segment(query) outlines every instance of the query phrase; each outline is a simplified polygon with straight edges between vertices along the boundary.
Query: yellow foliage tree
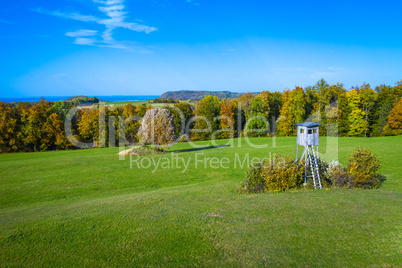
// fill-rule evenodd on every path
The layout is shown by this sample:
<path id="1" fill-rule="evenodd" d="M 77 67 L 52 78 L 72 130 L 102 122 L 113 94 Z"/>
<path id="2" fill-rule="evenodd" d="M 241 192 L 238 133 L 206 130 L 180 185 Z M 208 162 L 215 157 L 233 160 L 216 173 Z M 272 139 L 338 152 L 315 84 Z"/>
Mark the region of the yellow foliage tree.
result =
<path id="1" fill-rule="evenodd" d="M 14 115 L 12 108 L 6 103 L 0 102 L 0 153 L 14 151 L 18 151 L 17 132 L 17 120 Z"/>
<path id="2" fill-rule="evenodd" d="M 348 135 L 351 136 L 362 136 L 363 134 L 364 133 L 368 131 L 368 123 L 365 121 L 364 116 L 365 118 L 365 113 L 362 109 L 362 104 L 359 92 L 359 90 L 355 89 L 351 89 L 347 94 L 348 101 L 348 105 L 350 109 L 350 113 L 348 117 L 349 127 Z"/>

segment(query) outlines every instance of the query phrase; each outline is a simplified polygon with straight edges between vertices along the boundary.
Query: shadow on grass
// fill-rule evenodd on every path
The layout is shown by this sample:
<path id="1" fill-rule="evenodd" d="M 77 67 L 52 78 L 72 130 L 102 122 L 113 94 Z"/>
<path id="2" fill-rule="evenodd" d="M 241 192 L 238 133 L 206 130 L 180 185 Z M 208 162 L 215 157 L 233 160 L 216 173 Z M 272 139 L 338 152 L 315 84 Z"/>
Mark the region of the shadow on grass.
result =
<path id="1" fill-rule="evenodd" d="M 220 145 L 216 146 L 209 146 L 193 148 L 177 150 L 167 151 L 170 153 L 174 153 L 189 152 L 205 150 L 210 149 L 220 148 L 224 147 L 228 147 L 230 145 Z"/>

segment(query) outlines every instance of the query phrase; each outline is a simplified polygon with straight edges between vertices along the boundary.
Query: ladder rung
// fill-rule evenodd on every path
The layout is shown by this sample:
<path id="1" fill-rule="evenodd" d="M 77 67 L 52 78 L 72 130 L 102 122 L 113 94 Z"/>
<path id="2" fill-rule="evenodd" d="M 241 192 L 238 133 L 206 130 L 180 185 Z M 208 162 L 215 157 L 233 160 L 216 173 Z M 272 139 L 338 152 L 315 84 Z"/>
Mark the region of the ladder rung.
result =
<path id="1" fill-rule="evenodd" d="M 319 173 L 318 159 L 320 159 L 316 155 L 315 149 L 311 146 L 307 146 L 307 153 L 306 174 L 305 178 L 312 178 L 315 189 L 322 188 L 321 181 Z M 311 175 L 306 175 L 309 174 Z"/>

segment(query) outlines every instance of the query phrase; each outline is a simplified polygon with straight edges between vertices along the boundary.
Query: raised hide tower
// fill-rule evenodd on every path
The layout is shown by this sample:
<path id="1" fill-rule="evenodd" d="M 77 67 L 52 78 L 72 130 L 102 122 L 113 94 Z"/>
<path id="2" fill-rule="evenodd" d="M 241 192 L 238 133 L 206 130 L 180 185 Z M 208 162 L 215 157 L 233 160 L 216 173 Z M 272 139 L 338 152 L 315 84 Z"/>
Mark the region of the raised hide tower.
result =
<path id="1" fill-rule="evenodd" d="M 304 179 L 305 185 L 307 182 L 307 178 L 311 177 L 313 181 L 313 184 L 316 189 L 322 188 L 322 186 L 319 174 L 318 159 L 319 133 L 319 127 L 320 123 L 309 122 L 302 123 L 296 124 L 297 128 L 297 143 L 296 162 L 299 161 L 298 157 L 299 145 L 303 146 L 304 150 L 300 160 L 304 158 L 306 167 L 305 170 Z"/>

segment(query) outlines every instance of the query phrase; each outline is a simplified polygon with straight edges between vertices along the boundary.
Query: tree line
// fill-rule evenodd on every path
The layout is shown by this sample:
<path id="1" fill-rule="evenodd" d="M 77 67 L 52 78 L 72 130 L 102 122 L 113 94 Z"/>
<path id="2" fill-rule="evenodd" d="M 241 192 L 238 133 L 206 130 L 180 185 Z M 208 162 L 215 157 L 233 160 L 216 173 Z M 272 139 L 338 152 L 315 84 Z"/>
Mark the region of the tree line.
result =
<path id="1" fill-rule="evenodd" d="M 368 83 L 348 90 L 340 83 L 330 85 L 325 80 L 320 80 L 313 86 L 303 88 L 299 87 L 281 92 L 263 91 L 259 93 L 246 93 L 235 99 L 220 99 L 216 96 L 208 95 L 193 104 L 181 101 L 164 107 L 173 115 L 177 134 L 183 140 L 201 140 L 248 136 L 296 136 L 295 123 L 310 121 L 321 122 L 320 135 L 351 137 L 372 137 L 388 135 L 402 135 L 402 80 L 392 86 L 380 85 L 373 88 Z M 53 102 L 42 100 L 36 103 L 0 103 L 0 152 L 26 152 L 73 149 L 74 147 L 66 136 L 65 121 L 68 113 L 77 103 L 65 101 Z M 123 106 L 103 106 L 95 103 L 90 109 L 79 109 L 72 119 L 72 136 L 82 142 L 92 143 L 92 147 L 113 146 L 119 143 L 119 138 L 123 131 L 127 141 L 132 144 L 138 141 L 137 136 L 141 123 L 140 119 L 153 106 L 145 104 L 135 106 L 130 104 Z M 133 118 L 120 125 L 118 118 Z M 103 108 L 104 119 L 98 115 Z"/>

